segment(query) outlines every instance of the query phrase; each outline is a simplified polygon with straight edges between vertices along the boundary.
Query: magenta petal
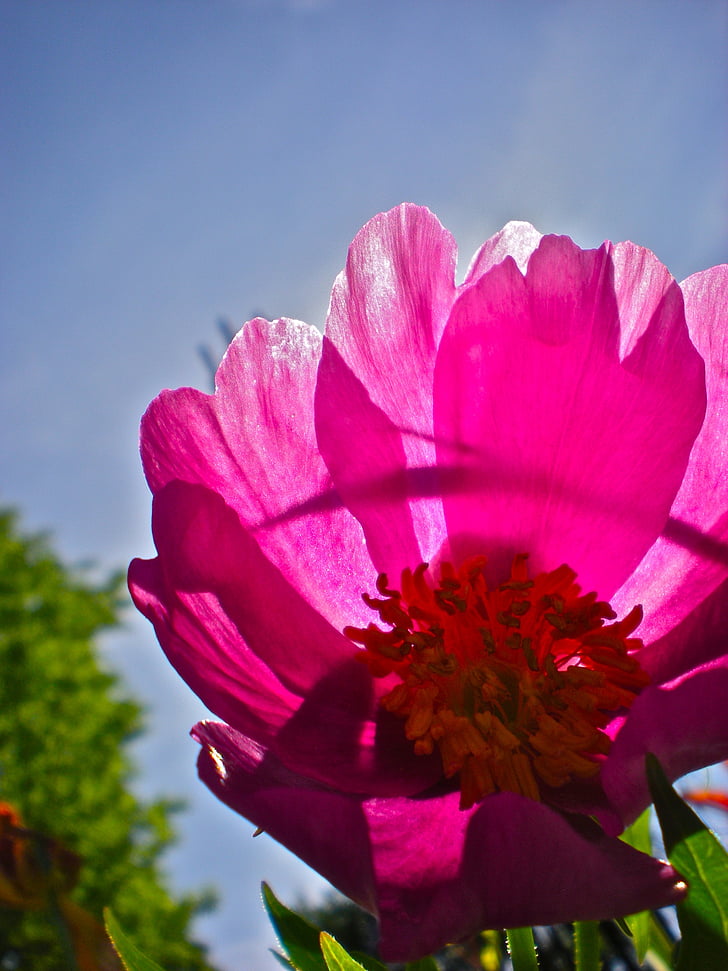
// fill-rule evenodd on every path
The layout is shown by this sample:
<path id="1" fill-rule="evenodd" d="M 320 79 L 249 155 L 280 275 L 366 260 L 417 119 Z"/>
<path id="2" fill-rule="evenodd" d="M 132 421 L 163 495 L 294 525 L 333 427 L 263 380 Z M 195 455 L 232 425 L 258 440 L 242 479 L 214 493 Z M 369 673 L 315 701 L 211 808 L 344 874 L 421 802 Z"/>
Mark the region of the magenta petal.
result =
<path id="1" fill-rule="evenodd" d="M 395 794 L 415 792 L 431 784 L 441 771 L 436 759 L 416 758 L 396 719 L 380 709 L 368 669 L 356 659 L 359 650 L 309 605 L 262 554 L 253 538 L 219 496 L 200 487 L 177 482 L 166 487 L 155 497 L 153 523 L 159 558 L 151 563 L 136 560 L 130 573 L 130 587 L 138 607 L 153 621 L 167 656 L 208 707 L 236 728 L 270 746 L 286 764 L 297 766 L 323 781 L 350 790 Z"/>
<path id="2" fill-rule="evenodd" d="M 370 911 L 376 910 L 370 843 L 361 798 L 330 790 L 285 767 L 273 756 L 251 740 L 220 723 L 204 722 L 196 726 L 192 734 L 203 747 L 198 759 L 198 770 L 201 778 L 218 798 L 276 839 L 314 868 L 342 892 Z"/>
<path id="3" fill-rule="evenodd" d="M 644 647 L 639 654 L 640 664 L 652 678 L 653 683 L 660 683 L 674 679 L 705 663 L 726 654 L 726 633 L 728 629 L 728 580 L 726 580 L 708 596 L 680 623 L 661 637 Z"/>
<path id="4" fill-rule="evenodd" d="M 176 481 L 155 496 L 153 511 L 153 532 L 170 597 L 201 593 L 212 594 L 217 598 L 219 615 L 232 621 L 250 650 L 265 663 L 288 690 L 304 696 L 335 665 L 355 656 L 357 648 L 328 622 L 290 586 L 287 580 L 262 554 L 255 540 L 220 496 L 202 487 Z M 240 669 L 239 646 L 230 644 L 230 670 Z"/>
<path id="5" fill-rule="evenodd" d="M 369 619 L 360 595 L 371 588 L 376 575 L 367 554 L 360 526 L 343 506 L 317 449 L 313 421 L 314 386 L 321 348 L 321 336 L 315 329 L 297 321 L 281 320 L 270 323 L 258 318 L 246 324 L 230 346 L 217 374 L 217 391 L 212 397 L 189 388 L 161 394 L 150 406 L 142 422 L 142 455 L 149 484 L 154 493 L 173 480 L 200 484 L 217 492 L 255 534 L 259 546 L 304 598 L 339 629 L 348 624 L 365 624 Z"/>
<path id="6" fill-rule="evenodd" d="M 682 284 L 688 325 L 691 337 L 706 363 L 707 409 L 704 422 L 692 450 L 685 476 L 671 511 L 671 519 L 665 530 L 616 598 L 618 609 L 640 602 L 646 614 L 639 633 L 647 643 L 661 638 L 684 619 L 705 597 L 728 577 L 728 328 L 726 324 L 726 291 L 728 287 L 728 266 L 722 265 L 692 276 Z"/>
<path id="7" fill-rule="evenodd" d="M 129 569 L 129 587 L 133 601 L 141 613 L 153 623 L 156 635 L 167 656 L 180 675 L 210 709 L 239 726 L 254 737 L 271 742 L 300 704 L 300 697 L 284 688 L 266 665 L 249 650 L 231 620 L 221 612 L 216 596 L 204 593 L 176 595 L 169 589 L 163 566 L 158 559 L 148 561 L 135 558 Z"/>
<path id="8" fill-rule="evenodd" d="M 728 759 L 728 656 L 723 656 L 672 682 L 656 687 L 649 687 L 638 698 L 615 738 L 608 758 L 602 770 L 602 783 L 607 796 L 626 822 L 634 818 L 650 803 L 645 774 L 645 755 L 650 752 L 658 757 L 670 779 L 675 779 L 693 770 Z"/>
<path id="9" fill-rule="evenodd" d="M 411 490 L 401 432 L 381 408 L 373 403 L 366 389 L 342 359 L 335 347 L 326 339 L 324 345 L 320 369 L 316 412 L 319 447 L 338 489 L 348 508 L 363 525 L 369 556 L 379 572 L 385 572 L 396 584 L 404 567 L 409 564 L 417 564 L 423 559 L 409 504 Z M 366 425 L 366 434 L 362 434 L 362 423 Z"/>
<path id="10" fill-rule="evenodd" d="M 283 768 L 273 757 L 225 726 L 202 723 L 193 734 L 205 746 L 199 760 L 200 776 L 218 797 L 292 850 L 350 897 L 380 917 L 381 951 L 387 961 L 415 960 L 438 949 L 445 942 L 465 939 L 486 928 L 605 918 L 672 903 L 682 896 L 674 870 L 601 833 L 589 820 L 564 817 L 545 806 L 508 793 L 486 798 L 478 808 L 461 813 L 456 793 L 428 799 L 361 799 L 326 790 Z"/>
<path id="11" fill-rule="evenodd" d="M 316 394 L 316 425 L 319 444 L 340 494 L 362 523 L 377 569 L 397 577 L 402 568 L 429 559 L 445 539 L 440 499 L 410 501 L 402 489 L 403 468 L 433 467 L 435 460 L 432 423 L 432 375 L 437 345 L 455 295 L 454 272 L 456 251 L 454 241 L 428 209 L 405 204 L 368 222 L 351 245 L 345 269 L 334 285 L 326 328 L 327 339 Z M 395 483 L 387 494 L 389 523 L 384 525 L 374 503 L 360 502 L 359 485 L 378 481 Z"/>
<path id="12" fill-rule="evenodd" d="M 478 808 L 464 814 L 457 809 L 457 796 L 421 801 L 391 800 L 383 812 L 373 803 L 368 809 L 380 911 L 382 956 L 389 960 L 410 960 L 436 950 L 445 941 L 464 940 L 482 929 L 605 919 L 674 903 L 685 894 L 677 885 L 679 878 L 671 867 L 638 852 L 620 841 L 606 837 L 595 824 L 583 817 L 566 817 L 544 806 L 509 792 L 486 798 Z"/>
<path id="13" fill-rule="evenodd" d="M 511 221 L 501 230 L 483 244 L 475 255 L 468 270 L 463 284 L 464 288 L 474 283 L 486 272 L 509 256 L 514 259 L 520 271 L 525 274 L 530 257 L 543 236 L 530 223 L 521 221 Z"/>
<path id="14" fill-rule="evenodd" d="M 656 271 L 641 296 L 644 318 L 636 317 L 636 280 L 610 261 L 610 248 L 583 252 L 565 238 L 545 237 L 531 257 L 525 279 L 510 258 L 490 271 L 457 300 L 441 343 L 435 374 L 435 416 L 439 463 L 454 467 L 460 482 L 444 499 L 450 541 L 458 557 L 476 553 L 488 553 L 495 576 L 504 576 L 515 553 L 530 552 L 534 570 L 551 569 L 566 561 L 577 572 L 582 586 L 608 598 L 629 575 L 661 530 L 685 470 L 688 455 L 705 413 L 703 363 L 688 338 L 678 286 Z"/>

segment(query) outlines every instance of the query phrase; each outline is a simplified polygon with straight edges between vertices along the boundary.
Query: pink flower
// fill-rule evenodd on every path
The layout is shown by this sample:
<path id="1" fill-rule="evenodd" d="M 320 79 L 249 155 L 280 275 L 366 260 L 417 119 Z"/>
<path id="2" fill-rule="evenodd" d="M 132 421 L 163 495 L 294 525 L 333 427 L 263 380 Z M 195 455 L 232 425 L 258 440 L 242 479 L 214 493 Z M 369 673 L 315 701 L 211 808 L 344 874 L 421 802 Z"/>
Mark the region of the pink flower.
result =
<path id="1" fill-rule="evenodd" d="M 407 204 L 373 219 L 358 234 L 332 293 L 325 336 L 297 320 L 251 321 L 241 330 L 220 366 L 213 396 L 190 389 L 162 392 L 142 420 L 142 457 L 152 493 L 156 560 L 132 562 L 129 577 L 134 602 L 152 622 L 169 659 L 201 699 L 224 721 L 198 724 L 201 777 L 220 798 L 276 838 L 380 919 L 384 957 L 409 960 L 485 928 L 606 918 L 674 902 L 684 891 L 674 871 L 615 838 L 649 802 L 643 756 L 654 751 L 672 777 L 728 757 L 728 553 L 728 329 L 725 325 L 726 265 L 693 275 L 679 287 L 653 254 L 629 242 L 583 251 L 566 237 L 542 237 L 528 224 L 512 223 L 480 247 L 461 285 L 454 285 L 455 242 L 428 210 Z"/>

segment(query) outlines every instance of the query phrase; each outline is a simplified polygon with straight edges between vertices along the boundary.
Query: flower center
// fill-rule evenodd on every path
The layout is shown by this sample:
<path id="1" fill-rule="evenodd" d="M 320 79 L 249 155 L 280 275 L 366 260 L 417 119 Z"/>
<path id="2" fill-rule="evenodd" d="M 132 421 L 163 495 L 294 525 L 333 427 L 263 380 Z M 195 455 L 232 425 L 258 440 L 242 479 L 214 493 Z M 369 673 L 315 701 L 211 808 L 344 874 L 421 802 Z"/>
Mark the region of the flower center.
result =
<path id="1" fill-rule="evenodd" d="M 526 554 L 515 557 L 509 580 L 489 591 L 484 574 L 486 557 L 471 557 L 456 570 L 450 563 L 442 563 L 438 587 L 426 579 L 427 564 L 402 571 L 401 591 L 389 589 L 385 573 L 376 580 L 380 599 L 364 594 L 364 601 L 379 614 L 383 628 L 372 623 L 365 629 L 347 627 L 344 634 L 365 648 L 362 657 L 376 678 L 394 674 L 402 680 L 380 700 L 383 708 L 406 719 L 404 729 L 417 754 L 431 754 L 437 746 L 447 779 L 459 774 L 463 810 L 491 793 L 505 789 L 540 801 L 541 785 L 555 787 L 599 773 L 599 757 L 607 754 L 611 741 L 603 730 L 617 711 L 630 705 L 649 680 L 631 652 L 643 644 L 630 636 L 643 618 L 638 605 L 622 620 L 607 624 L 617 616 L 608 603 L 597 600 L 596 593 L 582 594 L 568 565 L 529 579 Z"/>

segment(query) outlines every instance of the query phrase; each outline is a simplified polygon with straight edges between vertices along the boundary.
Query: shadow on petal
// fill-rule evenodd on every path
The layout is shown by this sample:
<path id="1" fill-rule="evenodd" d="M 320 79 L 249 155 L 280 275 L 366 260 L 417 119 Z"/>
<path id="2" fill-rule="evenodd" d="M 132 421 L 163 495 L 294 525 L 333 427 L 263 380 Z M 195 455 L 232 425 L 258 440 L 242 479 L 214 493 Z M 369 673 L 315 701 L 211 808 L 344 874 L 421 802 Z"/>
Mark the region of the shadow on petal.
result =
<path id="1" fill-rule="evenodd" d="M 198 758 L 198 770 L 201 778 L 221 801 L 259 827 L 313 868 L 342 892 L 371 912 L 377 913 L 369 832 L 361 801 L 355 797 L 334 791 L 286 768 L 274 755 L 222 723 L 204 722 L 197 725 L 192 734 L 203 747 Z"/>
<path id="2" fill-rule="evenodd" d="M 303 766 L 321 782 L 347 791 L 369 796 L 395 796 L 412 795 L 423 791 L 441 778 L 442 770 L 439 755 L 415 756 L 412 743 L 405 736 L 401 719 L 385 711 L 378 705 L 370 675 L 365 665 L 353 658 L 328 672 L 305 696 L 298 710 L 278 734 L 273 746 L 278 757 L 293 770 Z"/>

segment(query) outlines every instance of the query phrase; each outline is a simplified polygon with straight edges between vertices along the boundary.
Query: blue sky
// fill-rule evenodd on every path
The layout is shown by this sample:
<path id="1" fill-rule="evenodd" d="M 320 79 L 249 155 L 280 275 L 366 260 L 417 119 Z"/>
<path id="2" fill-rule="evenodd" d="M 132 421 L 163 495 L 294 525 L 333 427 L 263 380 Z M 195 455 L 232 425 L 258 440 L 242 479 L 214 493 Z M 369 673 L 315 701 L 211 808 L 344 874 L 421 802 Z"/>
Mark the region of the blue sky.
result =
<path id="1" fill-rule="evenodd" d="M 27 528 L 50 528 L 64 557 L 114 567 L 151 552 L 148 496 L 137 461 L 137 419 L 160 388 L 208 383 L 197 345 L 222 349 L 214 324 L 221 315 L 238 325 L 254 314 L 295 316 L 322 325 L 331 284 L 355 232 L 370 216 L 405 199 L 427 204 L 457 236 L 464 268 L 477 245 L 510 218 L 528 219 L 544 232 L 568 232 L 582 245 L 629 238 L 653 249 L 678 278 L 726 259 L 728 196 L 726 68 L 728 4 L 714 0 L 526 2 L 499 0 L 0 0 L 0 104 L 3 147 L 0 176 L 0 453 L 3 457 L 0 502 L 21 508 Z M 129 614 L 126 631 L 105 643 L 106 656 L 150 707 L 148 736 L 139 746 L 141 792 L 184 794 L 192 801 L 169 867 L 178 886 L 212 882 L 224 892 L 221 908 L 198 926 L 222 968 L 267 971 L 277 966 L 265 950 L 274 943 L 257 898 L 263 878 L 290 901 L 321 884 L 265 836 L 253 842 L 250 827 L 213 801 L 194 776 L 195 747 L 186 734 L 203 709 L 165 662 L 146 624 Z"/>

